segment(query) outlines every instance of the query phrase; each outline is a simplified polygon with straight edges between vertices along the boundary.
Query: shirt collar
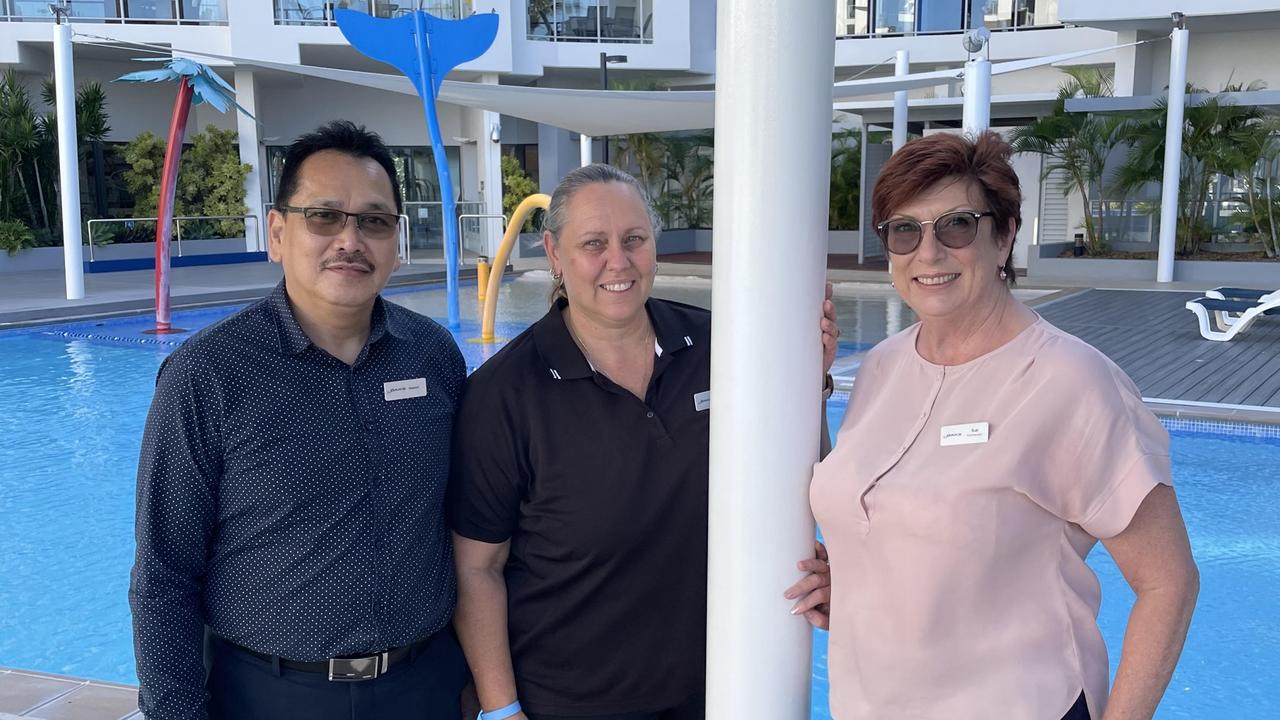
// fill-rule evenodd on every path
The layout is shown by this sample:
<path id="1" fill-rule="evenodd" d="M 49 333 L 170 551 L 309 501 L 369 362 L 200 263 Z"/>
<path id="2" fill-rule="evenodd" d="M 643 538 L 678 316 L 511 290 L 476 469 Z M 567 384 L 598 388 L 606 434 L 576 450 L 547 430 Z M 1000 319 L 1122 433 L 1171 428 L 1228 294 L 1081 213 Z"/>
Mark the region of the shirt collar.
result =
<path id="1" fill-rule="evenodd" d="M 267 297 L 267 307 L 276 322 L 281 349 L 287 353 L 296 355 L 310 347 L 313 343 L 297 322 L 289 302 L 283 278 Z M 387 312 L 384 299 L 380 295 L 376 297 L 372 311 L 370 333 L 365 347 L 371 346 L 388 334 L 402 340 L 408 337 L 403 321 L 396 314 Z"/>
<path id="2" fill-rule="evenodd" d="M 540 356 L 547 366 L 552 377 L 559 380 L 593 377 L 594 370 L 568 330 L 562 313 L 568 302 L 563 298 L 558 298 L 547 314 L 533 326 L 533 340 Z M 665 303 L 649 299 L 645 305 L 655 332 L 656 344 L 655 352 L 660 356 L 668 355 L 693 345 L 692 332 L 683 326 L 674 310 Z"/>

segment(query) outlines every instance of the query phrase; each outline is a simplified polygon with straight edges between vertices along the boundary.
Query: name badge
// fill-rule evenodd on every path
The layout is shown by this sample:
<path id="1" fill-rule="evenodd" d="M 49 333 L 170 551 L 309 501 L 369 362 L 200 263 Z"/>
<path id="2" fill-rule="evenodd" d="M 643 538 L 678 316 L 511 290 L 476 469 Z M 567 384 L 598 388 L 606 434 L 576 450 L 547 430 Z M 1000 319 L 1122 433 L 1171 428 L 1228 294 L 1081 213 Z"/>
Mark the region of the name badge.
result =
<path id="1" fill-rule="evenodd" d="M 987 443 L 989 438 L 989 423 L 984 422 L 944 426 L 941 430 L 941 446 L 950 446 Z"/>
<path id="2" fill-rule="evenodd" d="M 696 412 L 707 411 L 711 406 L 710 395 L 710 391 L 708 390 L 693 394 L 693 399 Z"/>
<path id="3" fill-rule="evenodd" d="M 422 397 L 427 396 L 427 387 L 425 377 L 389 382 L 384 383 L 384 401 L 390 401 Z"/>

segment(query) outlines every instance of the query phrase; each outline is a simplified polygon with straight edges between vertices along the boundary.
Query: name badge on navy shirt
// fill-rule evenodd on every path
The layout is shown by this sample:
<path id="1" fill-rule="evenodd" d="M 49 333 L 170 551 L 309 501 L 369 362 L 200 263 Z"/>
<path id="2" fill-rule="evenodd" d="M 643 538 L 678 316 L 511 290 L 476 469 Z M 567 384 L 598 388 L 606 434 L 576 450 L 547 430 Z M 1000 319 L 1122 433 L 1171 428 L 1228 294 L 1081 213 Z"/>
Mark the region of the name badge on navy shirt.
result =
<path id="1" fill-rule="evenodd" d="M 699 412 L 707 410 L 710 408 L 710 390 L 695 393 L 693 396 L 695 411 Z"/>
<path id="2" fill-rule="evenodd" d="M 394 381 L 384 383 L 384 401 L 390 401 L 421 397 L 427 396 L 427 387 L 425 378 L 415 378 L 406 380 Z"/>
<path id="3" fill-rule="evenodd" d="M 965 445 L 986 443 L 989 438 L 989 423 L 984 422 L 944 426 L 941 430 L 941 446 Z"/>

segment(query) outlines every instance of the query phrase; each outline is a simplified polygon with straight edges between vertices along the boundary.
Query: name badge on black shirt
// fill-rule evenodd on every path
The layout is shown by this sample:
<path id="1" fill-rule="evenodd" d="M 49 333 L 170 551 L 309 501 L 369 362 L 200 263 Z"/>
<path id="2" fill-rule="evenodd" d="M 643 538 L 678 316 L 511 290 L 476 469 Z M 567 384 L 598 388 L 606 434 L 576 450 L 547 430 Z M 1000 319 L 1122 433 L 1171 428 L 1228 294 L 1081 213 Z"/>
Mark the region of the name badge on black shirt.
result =
<path id="1" fill-rule="evenodd" d="M 693 399 L 696 412 L 704 411 L 709 409 L 711 405 L 710 395 L 710 391 L 708 390 L 693 394 Z"/>
<path id="2" fill-rule="evenodd" d="M 384 400 L 389 401 L 421 397 L 427 396 L 427 388 L 425 378 L 412 379 L 388 382 L 384 383 Z"/>

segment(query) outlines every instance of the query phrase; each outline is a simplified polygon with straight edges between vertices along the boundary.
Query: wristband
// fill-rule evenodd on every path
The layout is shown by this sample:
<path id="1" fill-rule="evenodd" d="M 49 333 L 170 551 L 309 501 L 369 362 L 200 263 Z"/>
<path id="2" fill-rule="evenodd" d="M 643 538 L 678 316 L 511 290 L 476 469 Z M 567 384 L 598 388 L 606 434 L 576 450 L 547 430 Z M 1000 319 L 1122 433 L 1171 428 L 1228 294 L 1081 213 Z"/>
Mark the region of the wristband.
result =
<path id="1" fill-rule="evenodd" d="M 481 711 L 476 720 L 503 720 L 520 713 L 522 709 L 518 700 L 506 706 L 495 710 L 487 711 Z"/>

